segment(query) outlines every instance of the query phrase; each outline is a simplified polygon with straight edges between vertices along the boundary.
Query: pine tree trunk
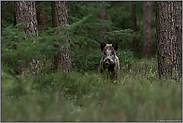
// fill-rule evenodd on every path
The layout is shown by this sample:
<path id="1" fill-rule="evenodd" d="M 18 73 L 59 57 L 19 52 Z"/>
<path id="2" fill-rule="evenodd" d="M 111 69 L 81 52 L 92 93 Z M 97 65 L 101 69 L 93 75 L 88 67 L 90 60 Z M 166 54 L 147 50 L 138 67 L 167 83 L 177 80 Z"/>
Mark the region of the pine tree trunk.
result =
<path id="1" fill-rule="evenodd" d="M 182 70 L 181 72 L 182 66 L 182 3 L 181 1 L 177 2 L 169 1 L 165 1 L 167 2 L 156 2 L 156 22 L 157 26 L 156 30 L 157 34 L 157 54 L 158 66 L 159 74 L 160 78 L 164 76 L 166 78 L 170 76 L 172 79 L 179 80 L 181 76 Z"/>
<path id="2" fill-rule="evenodd" d="M 46 6 L 46 2 L 38 1 L 40 2 L 36 1 L 37 11 L 37 17 L 38 25 L 42 27 L 40 28 L 42 29 L 38 31 L 45 31 L 45 30 L 41 28 L 45 27 L 47 24 L 47 19 L 46 8 L 45 10 Z"/>
<path id="3" fill-rule="evenodd" d="M 16 19 L 16 24 L 20 23 L 25 22 L 25 23 L 23 28 L 20 28 L 23 26 L 18 26 L 18 28 L 19 30 L 24 32 L 25 33 L 31 32 L 33 35 L 38 36 L 38 30 L 37 26 L 38 28 L 36 13 L 36 9 L 35 2 L 23 1 L 17 1 L 19 2 L 14 2 L 15 9 Z"/>
<path id="4" fill-rule="evenodd" d="M 176 37 L 177 39 L 175 45 L 175 52 L 177 59 L 175 61 L 176 67 L 175 67 L 178 72 L 178 80 L 182 75 L 182 2 L 178 1 L 180 2 L 176 1 L 174 5 L 174 8 L 178 8 L 177 9 L 175 12 L 175 20 L 176 26 L 175 24 Z"/>
<path id="5" fill-rule="evenodd" d="M 99 11 L 99 15 L 101 20 L 107 20 L 107 10 L 102 1 L 100 1 L 101 7 Z M 107 35 L 106 32 L 108 31 L 107 27 L 101 25 L 100 27 L 101 41 L 101 42 L 105 42 L 108 43 L 108 40 L 107 40 L 105 35 Z"/>
<path id="6" fill-rule="evenodd" d="M 133 34 L 135 34 L 137 30 L 136 21 L 135 7 L 135 4 L 131 2 L 130 1 L 131 5 L 131 11 L 130 9 L 131 13 L 131 29 L 133 30 Z M 138 45 L 138 41 L 134 35 L 133 37 L 133 51 L 134 57 L 138 52 L 139 50 Z"/>
<path id="7" fill-rule="evenodd" d="M 145 58 L 149 58 L 153 57 L 153 45 L 151 32 L 152 26 L 151 28 L 151 23 L 154 18 L 153 17 L 153 2 L 151 1 L 152 2 L 148 1 L 143 1 L 143 57 Z"/>
<path id="8" fill-rule="evenodd" d="M 14 2 L 15 14 L 16 20 L 16 24 L 22 23 L 23 22 L 24 24 L 20 26 L 16 27 L 21 31 L 25 33 L 25 34 L 30 33 L 33 35 L 31 36 L 38 36 L 38 27 L 36 13 L 36 9 L 35 2 L 23 1 L 17 1 L 19 2 Z M 23 59 L 21 59 L 22 63 L 20 67 L 20 71 L 21 75 L 25 75 L 24 74 L 26 67 L 26 61 Z M 35 59 L 33 59 L 34 63 L 33 61 L 31 64 L 35 64 L 34 61 L 35 63 Z M 28 38 L 26 35 L 25 38 Z"/>
<path id="9" fill-rule="evenodd" d="M 62 46 L 62 48 L 61 48 L 56 45 L 55 46 L 57 50 L 57 55 L 53 58 L 55 58 L 55 63 L 56 69 L 58 69 L 68 72 L 72 70 L 71 62 L 71 58 L 69 54 L 70 52 L 70 47 L 69 37 L 67 34 L 66 37 L 61 43 L 61 44 L 66 44 L 65 43 L 69 44 L 68 48 L 63 45 Z M 67 1 L 55 1 L 57 2 L 53 2 L 51 3 L 52 11 L 52 25 L 53 27 L 57 27 L 63 25 L 68 24 L 68 20 L 67 7 Z M 65 30 L 61 29 L 61 33 L 62 32 Z"/>

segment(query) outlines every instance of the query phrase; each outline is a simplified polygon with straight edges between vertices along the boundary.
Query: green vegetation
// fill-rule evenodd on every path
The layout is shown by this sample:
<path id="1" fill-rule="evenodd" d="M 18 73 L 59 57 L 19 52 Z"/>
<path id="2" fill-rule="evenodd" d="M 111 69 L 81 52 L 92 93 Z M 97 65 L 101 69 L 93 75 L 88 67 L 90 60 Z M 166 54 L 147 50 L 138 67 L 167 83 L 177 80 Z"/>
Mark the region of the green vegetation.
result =
<path id="1" fill-rule="evenodd" d="M 2 121 L 148 121 L 167 120 L 176 119 L 181 120 L 182 100 L 181 98 L 182 94 L 182 82 L 177 82 L 170 80 L 158 80 L 157 64 L 155 59 L 147 60 L 135 60 L 133 59 L 129 62 L 133 65 L 129 68 L 127 64 L 121 64 L 120 77 L 118 83 L 114 83 L 103 77 L 95 71 L 80 73 L 74 71 L 68 74 L 65 74 L 60 72 L 49 74 L 40 73 L 36 78 L 30 76 L 28 77 L 17 76 L 16 78 L 2 71 L 1 75 L 2 77 L 2 117 Z"/>
<path id="2" fill-rule="evenodd" d="M 141 50 L 138 56 L 134 56 L 132 50 L 132 37 L 129 18 L 130 16 L 130 2 L 104 2 L 107 9 L 109 19 L 102 23 L 98 16 L 99 2 L 77 2 L 68 2 L 69 24 L 65 28 L 69 35 L 71 48 L 72 72 L 68 73 L 64 73 L 60 71 L 55 72 L 53 58 L 56 53 L 54 48 L 54 44 L 63 45 L 63 42 L 59 42 L 65 37 L 58 30 L 62 27 L 52 28 L 51 20 L 51 2 L 46 2 L 46 8 L 48 20 L 47 31 L 43 32 L 39 32 L 39 37 L 31 37 L 25 39 L 23 34 L 17 30 L 13 24 L 14 18 L 12 7 L 8 7 L 14 2 L 2 2 L 1 31 L 1 120 L 10 122 L 17 121 L 67 121 L 145 121 L 172 120 L 182 120 L 182 77 L 179 83 L 170 79 L 163 79 L 159 80 L 157 60 L 156 56 L 151 59 L 141 59 Z M 99 28 L 101 24 L 110 27 L 107 38 L 111 42 L 117 42 L 120 50 L 116 52 L 120 60 L 120 75 L 117 83 L 105 78 L 106 77 L 98 73 L 98 68 L 102 55 L 99 44 L 100 38 Z M 138 31 L 135 35 L 139 42 L 139 46 L 142 50 L 142 2 L 135 2 L 137 9 L 137 23 Z M 34 75 L 29 74 L 30 62 L 34 58 L 39 61 L 37 68 L 37 73 Z M 19 74 L 21 62 L 20 59 L 24 59 L 27 63 L 27 69 L 24 77 Z M 155 34 L 155 24 L 152 33 Z M 38 44 L 32 42 L 40 40 Z"/>

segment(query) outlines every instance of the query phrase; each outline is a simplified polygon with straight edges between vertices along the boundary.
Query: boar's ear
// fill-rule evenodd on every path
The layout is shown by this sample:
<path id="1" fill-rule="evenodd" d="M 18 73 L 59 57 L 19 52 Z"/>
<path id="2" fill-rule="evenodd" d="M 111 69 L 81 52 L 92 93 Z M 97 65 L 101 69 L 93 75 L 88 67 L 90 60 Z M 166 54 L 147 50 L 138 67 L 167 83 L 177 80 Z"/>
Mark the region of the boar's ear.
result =
<path id="1" fill-rule="evenodd" d="M 103 50 L 106 45 L 103 41 L 101 44 L 101 51 L 103 51 Z"/>
<path id="2" fill-rule="evenodd" d="M 116 52 L 118 49 L 118 45 L 115 43 L 113 43 L 112 46 L 115 50 Z"/>

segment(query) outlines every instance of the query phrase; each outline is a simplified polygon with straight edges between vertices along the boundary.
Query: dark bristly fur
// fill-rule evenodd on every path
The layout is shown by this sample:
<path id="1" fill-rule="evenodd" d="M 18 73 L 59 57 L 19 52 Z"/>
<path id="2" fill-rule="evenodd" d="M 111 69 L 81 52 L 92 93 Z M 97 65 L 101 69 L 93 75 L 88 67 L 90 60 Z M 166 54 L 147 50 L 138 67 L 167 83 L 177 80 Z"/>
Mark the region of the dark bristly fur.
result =
<path id="1" fill-rule="evenodd" d="M 119 62 L 119 58 L 116 56 L 116 52 L 118 49 L 118 45 L 116 43 L 110 44 L 105 44 L 103 41 L 101 44 L 101 50 L 104 54 L 104 55 L 101 60 L 100 63 L 99 72 L 102 73 L 105 71 L 109 72 L 106 74 L 110 74 L 112 79 L 114 78 L 115 75 L 116 77 L 119 72 L 120 66 Z"/>

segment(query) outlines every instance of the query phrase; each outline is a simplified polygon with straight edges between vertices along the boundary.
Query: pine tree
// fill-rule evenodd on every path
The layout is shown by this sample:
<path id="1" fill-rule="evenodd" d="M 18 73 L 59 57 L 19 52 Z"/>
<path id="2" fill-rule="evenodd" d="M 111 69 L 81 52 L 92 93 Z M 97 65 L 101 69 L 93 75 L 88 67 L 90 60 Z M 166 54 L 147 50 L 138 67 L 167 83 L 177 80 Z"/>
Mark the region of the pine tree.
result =
<path id="1" fill-rule="evenodd" d="M 60 69 L 64 71 L 67 71 L 68 72 L 72 70 L 71 61 L 71 56 L 69 55 L 70 51 L 70 46 L 69 37 L 70 36 L 66 35 L 66 38 L 59 43 L 64 44 L 67 43 L 68 45 L 68 47 L 64 47 L 66 46 L 62 45 L 62 47 L 58 47 L 56 44 L 55 46 L 57 50 L 57 55 L 53 58 L 55 59 L 55 63 L 56 69 Z M 57 27 L 59 26 L 68 24 L 68 20 L 67 7 L 67 1 L 55 1 L 57 2 L 53 2 L 51 3 L 52 11 L 52 25 L 53 27 Z M 62 32 L 65 30 L 61 29 Z"/>
<path id="2" fill-rule="evenodd" d="M 164 2 L 156 2 L 156 22 L 157 26 L 156 30 L 157 34 L 157 54 L 158 66 L 159 74 L 160 78 L 164 76 L 165 77 L 170 77 L 173 79 L 179 80 L 180 76 L 181 78 L 182 68 L 182 2 L 180 1 L 177 2 L 173 1 L 168 1 Z"/>

